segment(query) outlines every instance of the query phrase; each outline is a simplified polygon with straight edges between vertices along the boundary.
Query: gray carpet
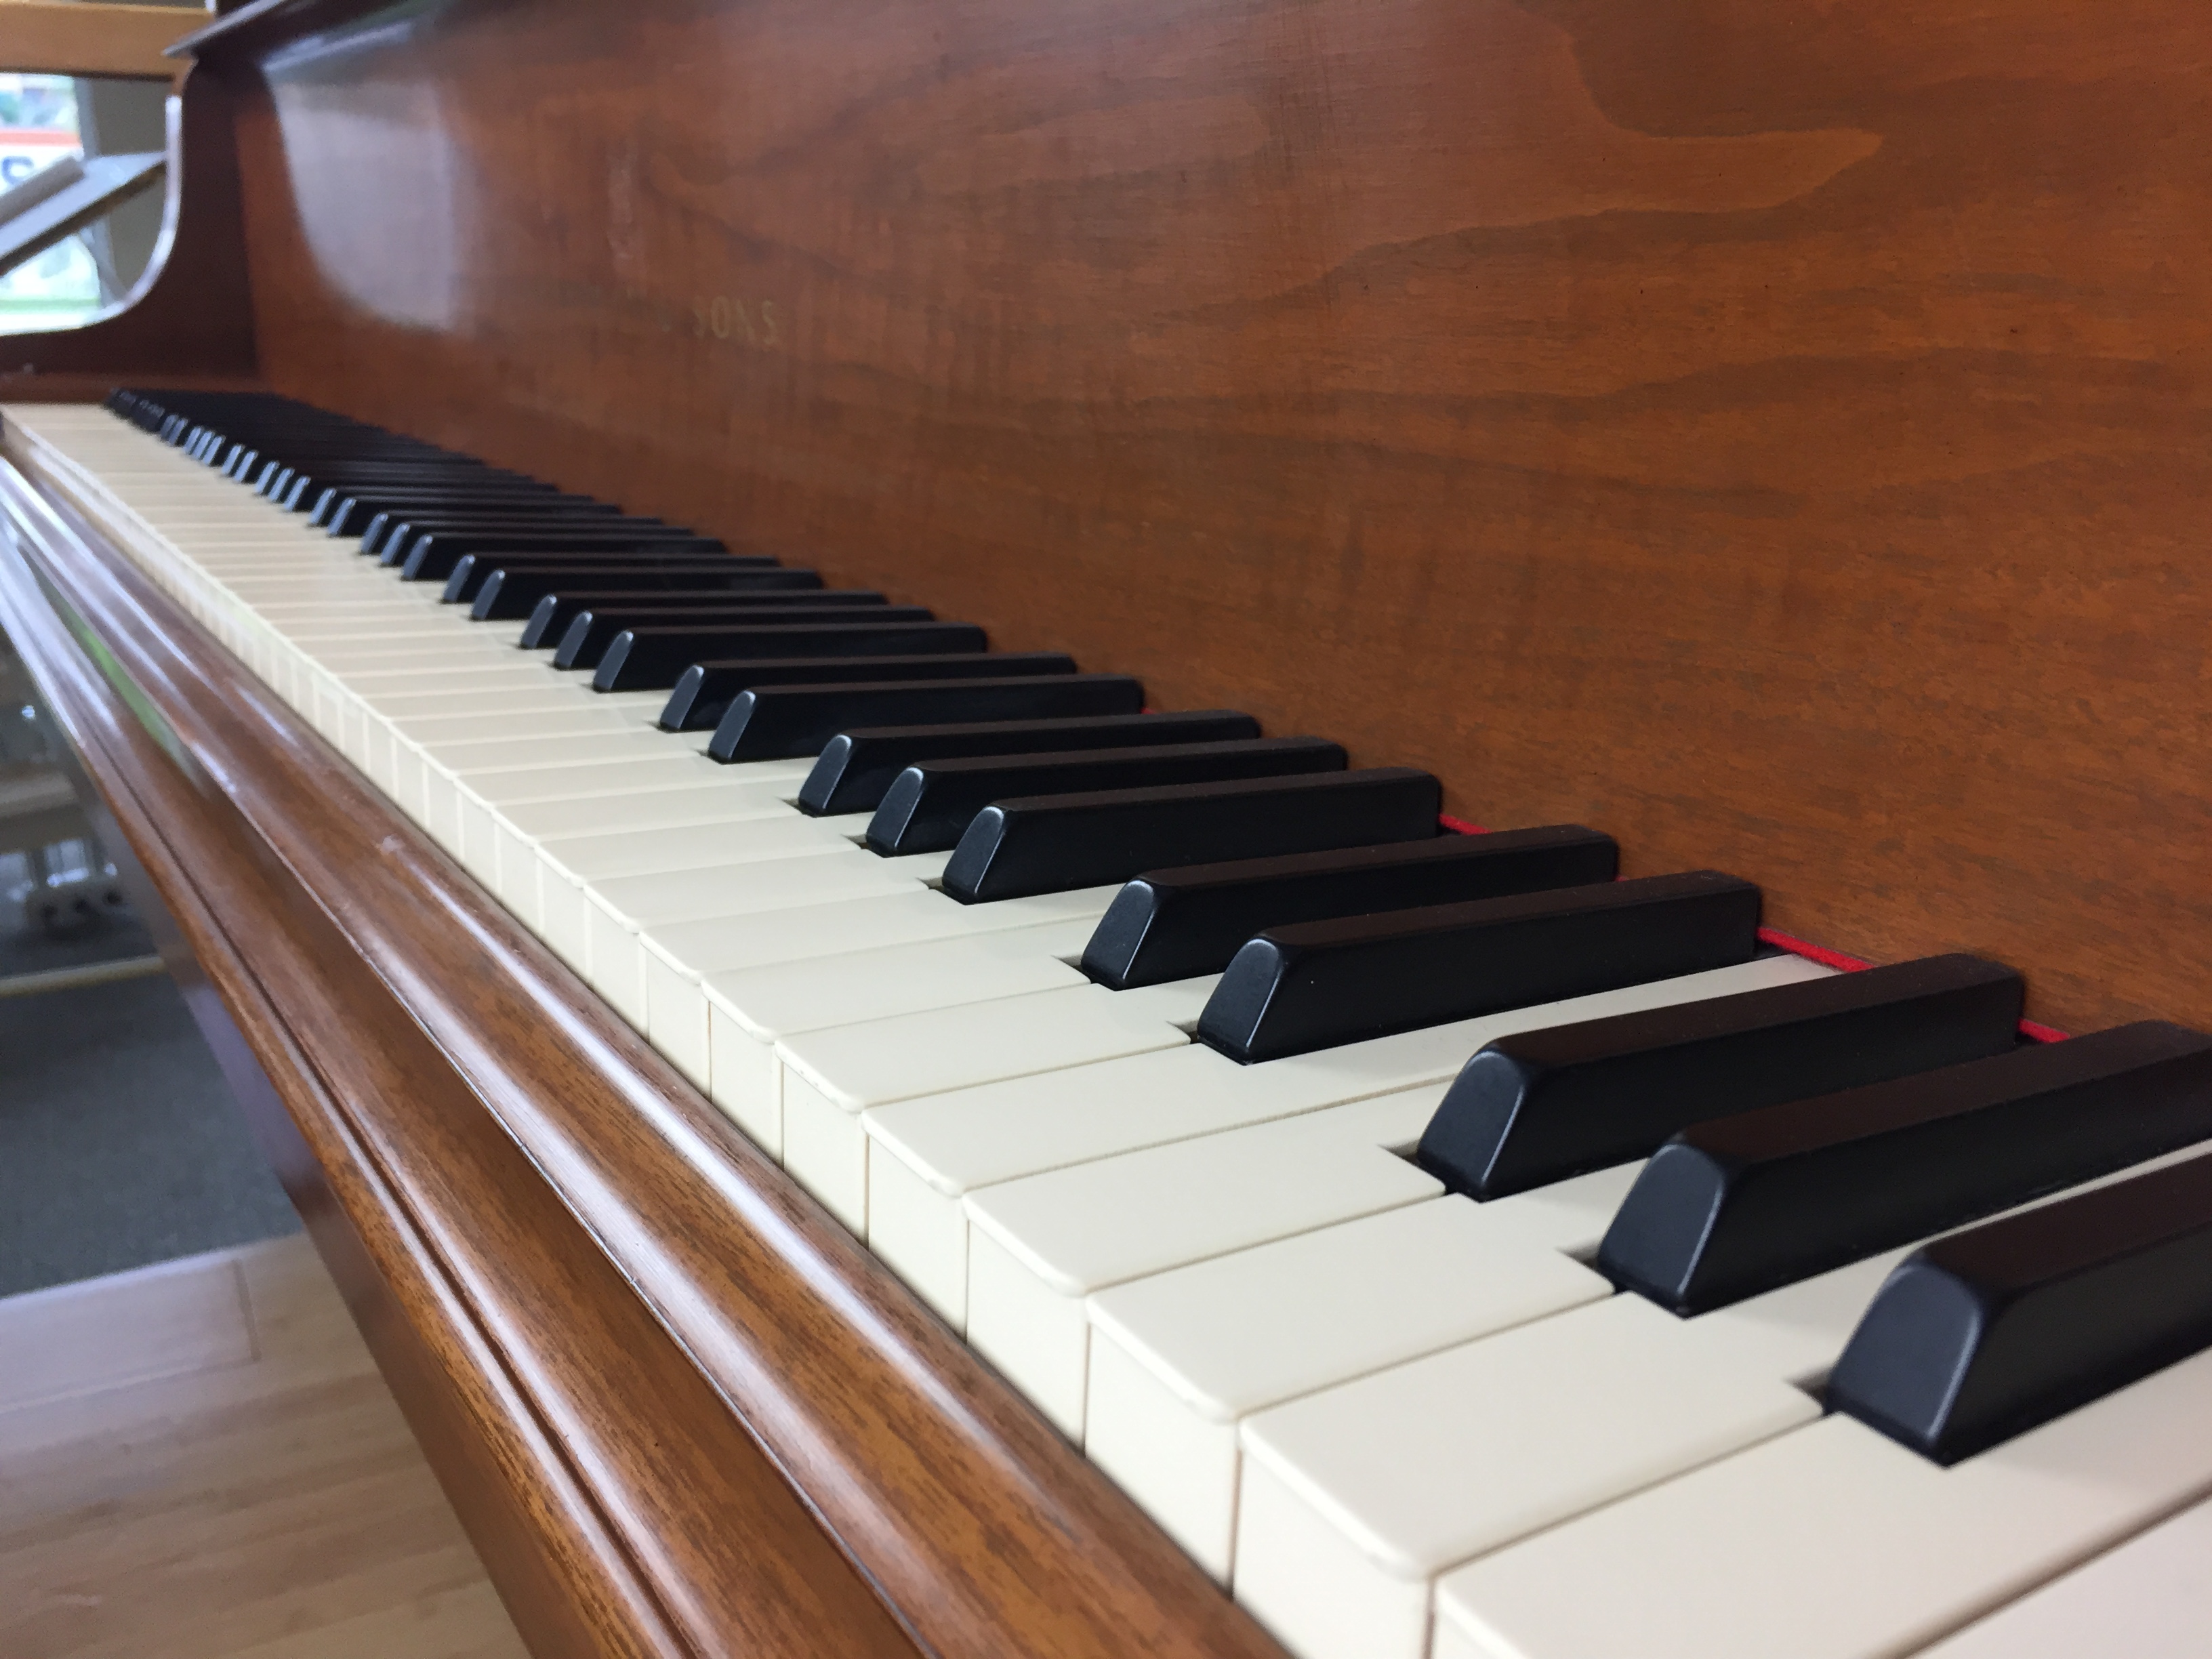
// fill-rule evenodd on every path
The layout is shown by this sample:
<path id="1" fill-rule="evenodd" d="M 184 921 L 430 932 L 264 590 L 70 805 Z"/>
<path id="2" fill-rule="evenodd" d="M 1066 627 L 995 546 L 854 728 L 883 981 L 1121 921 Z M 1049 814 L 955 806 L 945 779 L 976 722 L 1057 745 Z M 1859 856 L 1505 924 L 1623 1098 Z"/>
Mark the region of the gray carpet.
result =
<path id="1" fill-rule="evenodd" d="M 251 1139 L 226 1084 L 170 979 L 158 975 L 110 984 L 0 999 L 0 1296 L 78 1279 L 296 1231 L 297 1218 Z M 23 933 L 0 939 L 0 975 L 141 955 L 152 948 L 136 923 L 119 917 L 85 933 L 50 940 Z"/>

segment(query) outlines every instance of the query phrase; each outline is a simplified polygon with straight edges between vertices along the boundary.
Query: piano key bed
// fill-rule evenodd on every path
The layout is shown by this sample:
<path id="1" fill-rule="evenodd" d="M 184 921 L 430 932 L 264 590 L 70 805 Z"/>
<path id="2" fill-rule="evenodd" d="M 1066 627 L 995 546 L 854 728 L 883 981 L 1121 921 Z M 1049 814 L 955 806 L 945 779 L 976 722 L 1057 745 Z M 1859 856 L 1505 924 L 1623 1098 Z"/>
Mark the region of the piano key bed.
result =
<path id="1" fill-rule="evenodd" d="M 15 453 L 116 530 L 120 547 L 683 1072 L 1275 1633 L 1305 1659 L 1944 1655 L 2212 1652 L 2212 1039 L 2150 1022 L 2046 1046 L 2021 1041 L 2021 981 L 2000 964 L 1950 957 L 1849 974 L 1759 944 L 1758 890 L 1711 871 L 1620 880 L 1612 840 L 1577 826 L 1442 836 L 1437 781 L 1406 768 L 1354 768 L 1326 737 L 1268 737 L 1237 710 L 1152 714 L 1136 682 L 1049 653 L 995 654 L 979 629 L 403 439 L 271 398 L 120 393 L 110 405 L 8 407 Z"/>

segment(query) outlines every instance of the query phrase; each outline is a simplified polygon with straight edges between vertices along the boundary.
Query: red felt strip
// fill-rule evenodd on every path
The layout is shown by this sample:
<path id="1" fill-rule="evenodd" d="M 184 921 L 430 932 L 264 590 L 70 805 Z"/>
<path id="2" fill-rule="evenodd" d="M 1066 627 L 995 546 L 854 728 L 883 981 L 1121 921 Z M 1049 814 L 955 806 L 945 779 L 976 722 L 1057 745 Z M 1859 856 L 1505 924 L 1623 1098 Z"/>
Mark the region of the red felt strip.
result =
<path id="1" fill-rule="evenodd" d="M 1774 929 L 1762 927 L 1757 934 L 1761 942 L 1826 966 L 1848 972 L 1865 970 L 1871 963 L 1784 934 Z"/>
<path id="2" fill-rule="evenodd" d="M 1863 971 L 1871 963 L 1763 927 L 1757 933 L 1760 942 L 1843 972 Z M 2045 1024 L 2023 1019 L 2018 1024 L 2021 1035 L 2032 1042 L 2046 1043 L 2067 1040 L 2068 1033 Z M 1483 827 L 1461 818 L 1439 814 L 1439 823 L 1450 833 L 1474 835 L 1488 833 Z"/>

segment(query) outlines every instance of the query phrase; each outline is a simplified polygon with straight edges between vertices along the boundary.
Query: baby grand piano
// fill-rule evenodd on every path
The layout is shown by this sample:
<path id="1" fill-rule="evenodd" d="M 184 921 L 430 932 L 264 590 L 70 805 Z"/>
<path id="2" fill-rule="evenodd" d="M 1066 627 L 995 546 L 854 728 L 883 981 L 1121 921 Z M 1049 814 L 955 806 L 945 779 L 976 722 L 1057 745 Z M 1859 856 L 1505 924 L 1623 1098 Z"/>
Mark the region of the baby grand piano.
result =
<path id="1" fill-rule="evenodd" d="M 133 303 L 82 330 L 9 342 L 0 611 L 173 931 L 173 964 L 533 1652 L 1508 1656 L 2199 1654 L 2212 1647 L 2212 1259 L 2208 1249 L 2208 587 L 2193 550 L 2208 454 L 2206 20 L 2200 8 L 1406 0 L 1224 6 L 256 0 L 186 40 L 165 261 Z"/>

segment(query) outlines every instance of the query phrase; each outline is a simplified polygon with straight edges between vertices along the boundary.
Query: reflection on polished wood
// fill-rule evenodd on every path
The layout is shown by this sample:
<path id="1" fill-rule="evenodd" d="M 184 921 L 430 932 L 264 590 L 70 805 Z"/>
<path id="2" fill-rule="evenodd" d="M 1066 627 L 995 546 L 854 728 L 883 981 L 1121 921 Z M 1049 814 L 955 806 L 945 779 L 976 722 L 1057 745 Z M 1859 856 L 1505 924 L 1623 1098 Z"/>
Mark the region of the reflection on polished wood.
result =
<path id="1" fill-rule="evenodd" d="M 297 1237 L 229 1250 L 0 1301 L 0 1351 L 10 1358 L 0 1383 L 0 1651 L 25 1659 L 521 1659 L 521 1644 L 308 1243 Z"/>

